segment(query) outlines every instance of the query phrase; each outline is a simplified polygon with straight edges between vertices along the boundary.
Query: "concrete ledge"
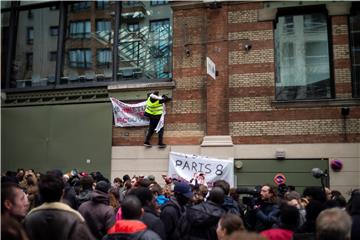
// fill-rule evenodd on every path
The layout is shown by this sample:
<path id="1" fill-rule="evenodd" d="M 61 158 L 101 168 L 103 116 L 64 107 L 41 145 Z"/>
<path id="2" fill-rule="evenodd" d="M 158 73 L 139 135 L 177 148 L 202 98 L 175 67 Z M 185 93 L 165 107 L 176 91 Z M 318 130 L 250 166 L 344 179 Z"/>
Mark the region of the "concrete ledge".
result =
<path id="1" fill-rule="evenodd" d="M 233 145 L 232 139 L 230 135 L 220 135 L 216 136 L 205 136 L 201 145 L 201 147 L 214 147 L 218 146 L 221 147 L 225 146 L 232 147 Z"/>
<path id="2" fill-rule="evenodd" d="M 332 3 L 328 3 L 327 2 L 326 7 L 328 11 L 329 16 L 344 15 L 349 15 L 350 13 L 351 6 L 351 2 L 334 2 Z"/>

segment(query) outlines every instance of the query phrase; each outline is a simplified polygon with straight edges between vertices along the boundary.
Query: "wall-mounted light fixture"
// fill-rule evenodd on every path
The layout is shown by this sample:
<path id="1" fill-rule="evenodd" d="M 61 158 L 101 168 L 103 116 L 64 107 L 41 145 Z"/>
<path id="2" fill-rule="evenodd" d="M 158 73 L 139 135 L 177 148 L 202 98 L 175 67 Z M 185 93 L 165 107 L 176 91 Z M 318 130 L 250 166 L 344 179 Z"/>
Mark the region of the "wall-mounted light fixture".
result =
<path id="1" fill-rule="evenodd" d="M 203 0 L 203 2 L 205 2 L 209 9 L 218 9 L 222 7 L 221 2 L 217 0 Z"/>
<path id="2" fill-rule="evenodd" d="M 276 149 L 275 154 L 276 159 L 280 160 L 284 160 L 286 156 L 286 153 L 284 149 Z"/>
<path id="3" fill-rule="evenodd" d="M 235 168 L 237 169 L 241 169 L 243 166 L 243 162 L 239 160 L 236 160 L 234 163 Z"/>
<path id="4" fill-rule="evenodd" d="M 348 116 L 350 112 L 350 108 L 348 107 L 342 107 L 341 110 L 341 115 L 344 117 Z"/>
<path id="5" fill-rule="evenodd" d="M 190 57 L 191 55 L 191 49 L 187 47 L 185 47 L 185 53 L 186 57 Z"/>
<path id="6" fill-rule="evenodd" d="M 246 40 L 244 43 L 243 48 L 244 46 L 245 53 L 247 53 L 252 49 L 252 45 L 250 41 L 251 40 Z"/>

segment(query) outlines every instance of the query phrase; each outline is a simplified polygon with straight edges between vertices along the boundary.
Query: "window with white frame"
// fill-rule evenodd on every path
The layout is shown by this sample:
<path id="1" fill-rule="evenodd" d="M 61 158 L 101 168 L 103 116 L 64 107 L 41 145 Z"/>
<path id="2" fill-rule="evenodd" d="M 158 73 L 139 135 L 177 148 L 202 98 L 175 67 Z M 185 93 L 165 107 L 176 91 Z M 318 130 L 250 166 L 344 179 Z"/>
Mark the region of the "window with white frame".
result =
<path id="1" fill-rule="evenodd" d="M 97 64 L 99 66 L 109 66 L 111 64 L 112 60 L 112 54 L 111 49 L 107 48 L 105 49 L 97 49 L 97 56 L 96 54 Z"/>
<path id="2" fill-rule="evenodd" d="M 329 48 L 329 37 L 327 19 L 326 13 L 310 13 L 308 14 L 298 14 L 282 16 L 278 17 L 276 26 L 275 35 L 276 67 L 276 100 L 286 101 L 297 100 L 307 100 L 328 98 L 332 98 L 332 89 L 330 69 Z"/>
<path id="3" fill-rule="evenodd" d="M 356 9 L 355 4 L 354 2 L 353 5 L 352 13 L 350 16 L 350 33 L 351 55 L 352 77 L 352 81 L 353 97 L 356 98 L 360 98 L 360 8 L 358 4 Z"/>
<path id="4" fill-rule="evenodd" d="M 92 53 L 91 49 L 70 49 L 68 52 L 69 62 L 69 66 L 75 68 L 90 68 L 92 65 Z"/>
<path id="5" fill-rule="evenodd" d="M 90 38 L 91 34 L 91 23 L 88 19 L 87 21 L 80 21 L 70 22 L 69 33 L 70 38 Z"/>

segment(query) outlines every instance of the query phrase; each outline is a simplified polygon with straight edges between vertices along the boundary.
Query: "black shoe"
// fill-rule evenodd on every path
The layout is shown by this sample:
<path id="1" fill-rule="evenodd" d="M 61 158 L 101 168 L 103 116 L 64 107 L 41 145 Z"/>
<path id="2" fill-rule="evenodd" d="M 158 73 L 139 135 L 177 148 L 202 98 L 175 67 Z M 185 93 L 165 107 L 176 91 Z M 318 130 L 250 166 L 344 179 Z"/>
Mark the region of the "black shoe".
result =
<path id="1" fill-rule="evenodd" d="M 159 144 L 158 147 L 161 148 L 166 148 L 167 145 L 165 144 Z"/>
<path id="2" fill-rule="evenodd" d="M 144 146 L 150 148 L 148 147 L 152 147 L 152 145 L 148 143 L 144 143 Z"/>

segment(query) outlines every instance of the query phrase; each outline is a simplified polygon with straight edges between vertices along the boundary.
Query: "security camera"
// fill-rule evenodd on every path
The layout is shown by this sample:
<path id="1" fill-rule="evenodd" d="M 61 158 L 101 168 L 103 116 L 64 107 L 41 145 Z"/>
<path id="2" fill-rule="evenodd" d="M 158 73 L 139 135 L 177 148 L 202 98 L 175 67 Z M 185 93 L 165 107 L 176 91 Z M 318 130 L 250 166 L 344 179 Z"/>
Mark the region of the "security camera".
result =
<path id="1" fill-rule="evenodd" d="M 185 53 L 188 58 L 191 54 L 191 50 L 190 49 L 186 49 L 185 52 Z"/>

